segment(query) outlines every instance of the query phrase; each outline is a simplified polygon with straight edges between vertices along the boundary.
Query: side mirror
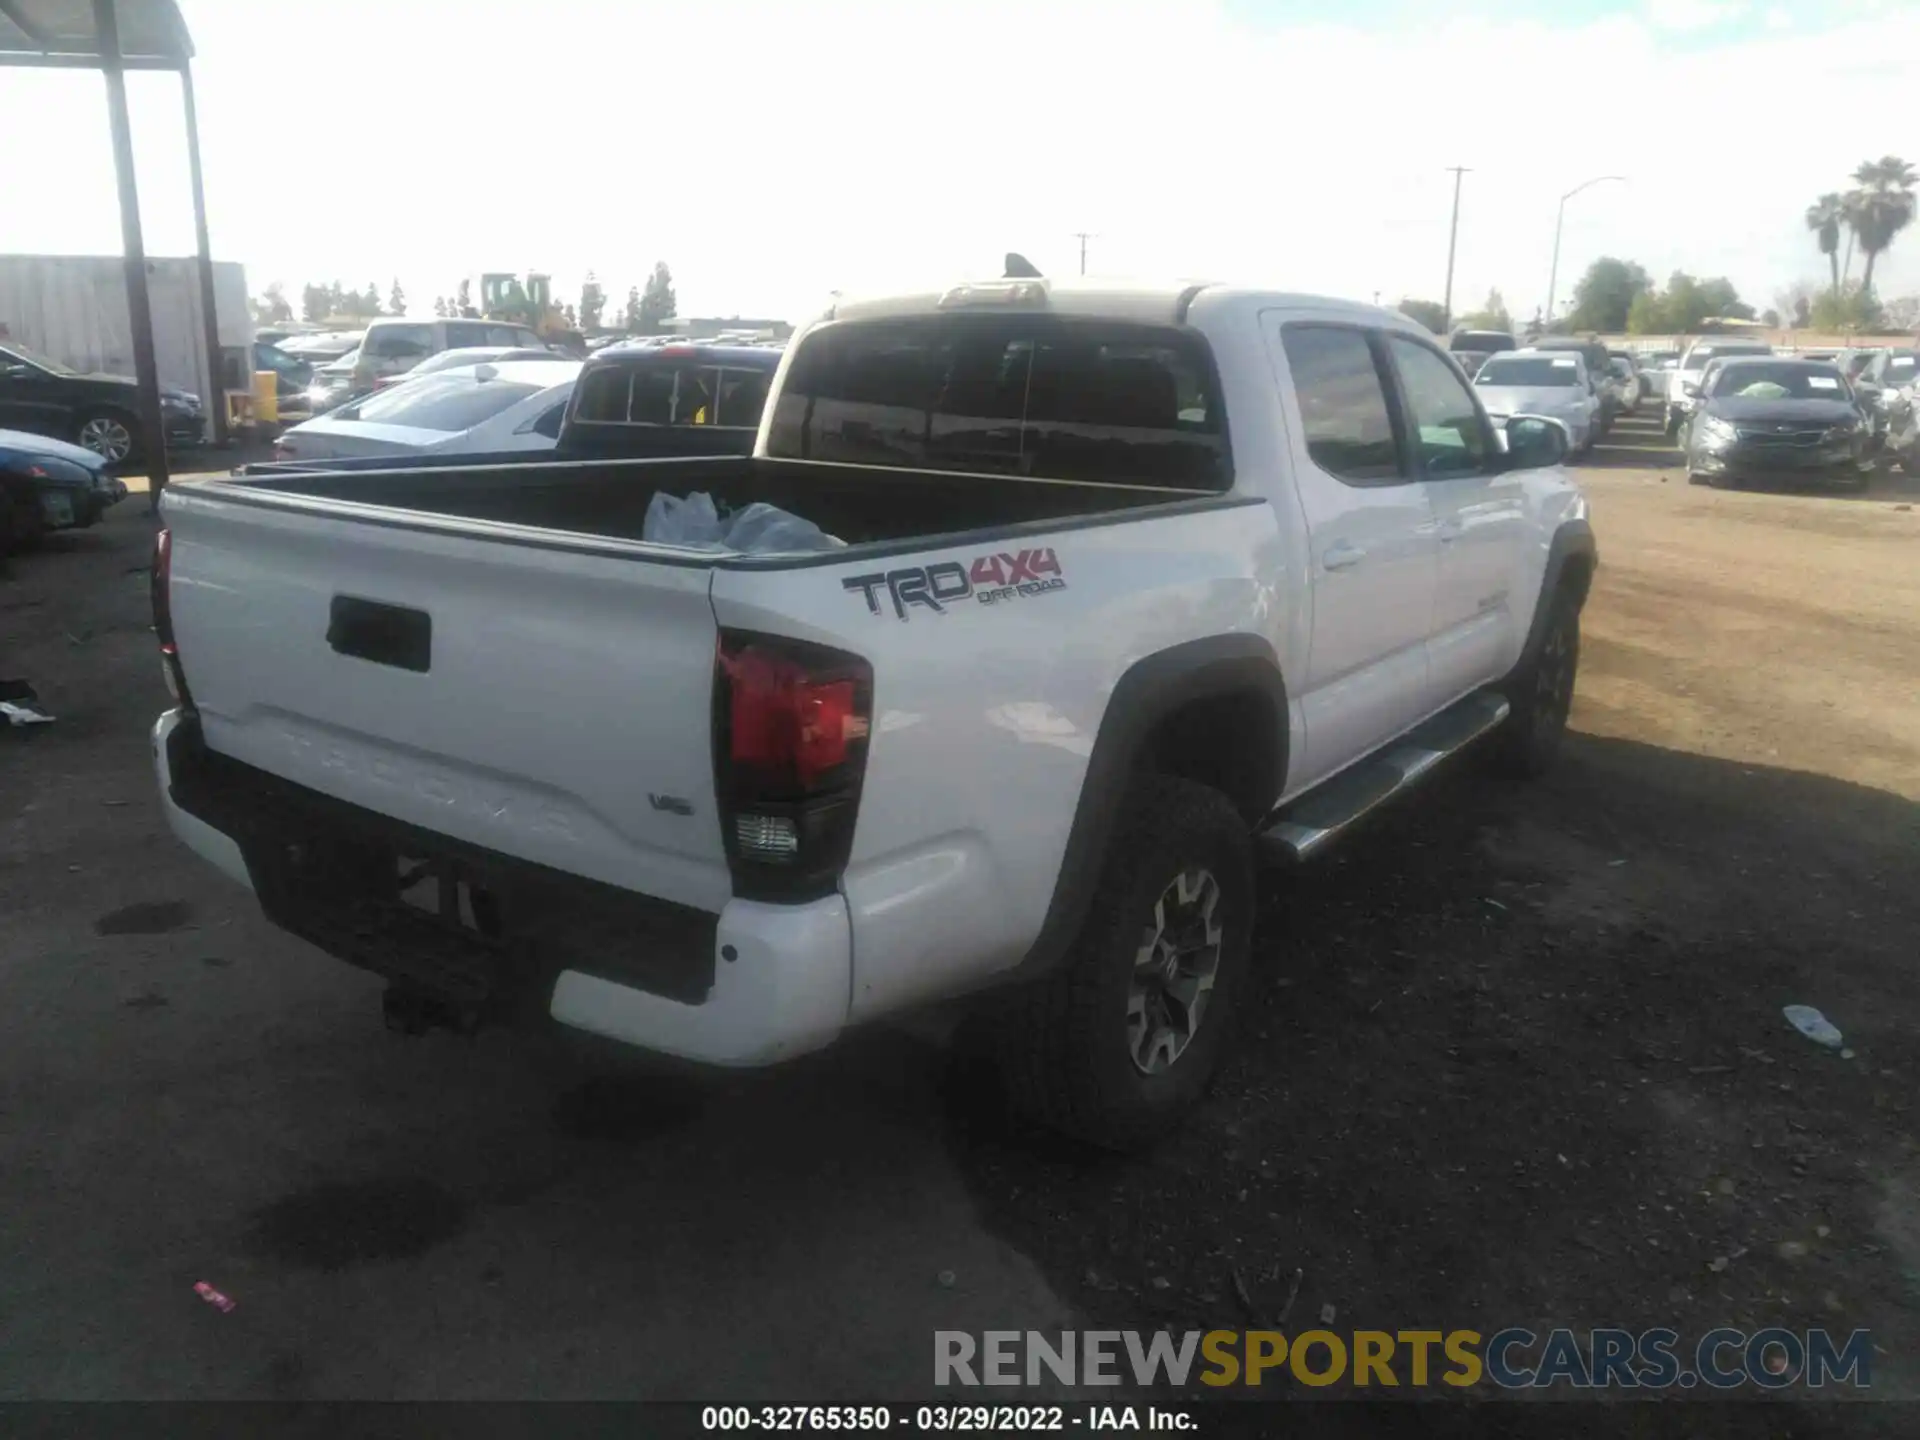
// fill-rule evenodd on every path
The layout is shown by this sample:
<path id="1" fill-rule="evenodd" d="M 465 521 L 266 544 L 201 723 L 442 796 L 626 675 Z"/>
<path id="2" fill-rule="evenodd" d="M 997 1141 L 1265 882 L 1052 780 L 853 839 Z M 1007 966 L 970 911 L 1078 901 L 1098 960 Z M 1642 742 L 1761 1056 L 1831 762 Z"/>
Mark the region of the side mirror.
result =
<path id="1" fill-rule="evenodd" d="M 1510 469 L 1546 468 L 1562 464 L 1571 449 L 1571 433 L 1562 422 L 1548 417 L 1517 414 L 1507 420 L 1505 427 Z"/>
<path id="2" fill-rule="evenodd" d="M 1684 382 L 1682 386 L 1683 393 L 1688 397 L 1697 398 L 1701 395 L 1701 387 L 1696 382 Z"/>

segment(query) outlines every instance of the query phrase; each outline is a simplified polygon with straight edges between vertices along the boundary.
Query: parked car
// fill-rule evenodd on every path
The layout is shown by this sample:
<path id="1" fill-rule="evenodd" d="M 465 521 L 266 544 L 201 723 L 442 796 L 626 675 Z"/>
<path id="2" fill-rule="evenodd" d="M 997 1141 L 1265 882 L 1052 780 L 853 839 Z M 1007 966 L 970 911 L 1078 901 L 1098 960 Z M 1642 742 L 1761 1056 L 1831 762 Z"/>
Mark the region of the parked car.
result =
<path id="1" fill-rule="evenodd" d="M 1855 381 L 1873 360 L 1886 347 L 1857 347 L 1841 350 L 1835 358 L 1836 364 L 1850 381 Z"/>
<path id="2" fill-rule="evenodd" d="M 1900 426 L 1903 410 L 1912 407 L 1917 373 L 1920 369 L 1920 350 L 1887 348 L 1874 351 L 1852 382 L 1872 420 L 1875 441 L 1883 445 Z"/>
<path id="3" fill-rule="evenodd" d="M 302 461 L 332 457 L 433 454 L 446 455 L 552 450 L 557 442 L 563 415 L 582 365 L 562 360 L 509 362 L 447 369 L 357 399 L 285 431 L 275 443 L 275 458 Z"/>
<path id="4" fill-rule="evenodd" d="M 1652 401 L 1663 407 L 1667 399 L 1672 377 L 1681 358 L 1679 350 L 1641 352 L 1634 357 L 1641 377 L 1643 401 Z"/>
<path id="5" fill-rule="evenodd" d="M 1570 336 L 1542 336 L 1530 348 L 1543 352 L 1578 353 L 1582 357 L 1589 384 L 1600 402 L 1595 431 L 1596 439 L 1606 436 L 1622 406 L 1622 398 L 1609 369 L 1609 356 L 1605 346 L 1595 339 Z"/>
<path id="6" fill-rule="evenodd" d="M 318 366 L 338 359 L 357 349 L 362 342 L 364 330 L 322 331 L 288 337 L 278 343 L 278 348 L 289 354 Z"/>
<path id="7" fill-rule="evenodd" d="M 1872 471 L 1872 429 L 1838 367 L 1829 364 L 1777 357 L 1733 356 L 1714 361 L 1695 388 L 1698 405 L 1687 427 L 1685 447 L 1689 483 L 1731 487 L 1759 478 L 1815 479 L 1845 490 L 1865 489 Z"/>
<path id="8" fill-rule="evenodd" d="M 779 350 L 678 341 L 663 347 L 609 347 L 582 363 L 554 357 L 519 363 L 532 365 L 573 364 L 579 372 L 551 457 L 555 459 L 628 459 L 751 454 L 769 385 L 781 359 Z M 386 466 L 442 463 L 431 450 L 404 460 L 392 454 L 345 459 L 293 457 L 242 466 L 238 473 L 262 476 L 317 468 L 381 468 Z M 475 465 L 521 463 L 526 455 L 510 450 L 495 454 L 463 452 L 464 463 Z M 410 375 L 378 396 L 394 395 L 427 378 Z M 326 416 L 331 420 L 362 413 L 351 404 Z"/>
<path id="9" fill-rule="evenodd" d="M 1584 455 L 1594 447 L 1600 400 L 1588 382 L 1584 356 L 1576 352 L 1519 351 L 1488 356 L 1474 377 L 1475 388 L 1490 416 L 1499 424 L 1515 415 L 1542 415 L 1559 421 L 1568 428 L 1571 452 Z"/>
<path id="10" fill-rule="evenodd" d="M 488 347 L 551 350 L 530 327 L 495 321 L 438 318 L 426 320 L 383 318 L 371 322 L 357 347 L 317 370 L 309 398 L 317 415 L 350 399 L 374 391 L 382 380 L 408 373 L 428 358 L 454 348 Z"/>
<path id="11" fill-rule="evenodd" d="M 1694 406 L 1695 392 L 1699 391 L 1703 373 L 1711 359 L 1733 356 L 1771 356 L 1772 348 L 1763 341 L 1714 339 L 1696 342 L 1686 349 L 1669 382 L 1665 410 L 1664 430 L 1667 437 L 1685 443 L 1681 435 Z"/>
<path id="12" fill-rule="evenodd" d="M 1372 306 L 1218 286 L 1104 287 L 1021 278 L 839 306 L 789 347 L 753 456 L 300 474 L 206 481 L 167 492 L 155 564 L 155 631 L 177 700 L 152 733 L 160 802 L 177 836 L 256 894 L 269 919 L 346 961 L 386 976 L 388 1022 L 412 1030 L 525 1016 L 713 1066 L 763 1066 L 821 1047 L 856 1026 L 941 1003 L 973 1012 L 1019 1106 L 1057 1128 L 1112 1148 L 1141 1146 L 1182 1124 L 1207 1087 L 1252 996 L 1256 849 L 1314 861 L 1366 813 L 1484 735 L 1486 764 L 1523 775 L 1549 766 L 1565 729 L 1595 548 L 1585 501 L 1563 468 L 1565 427 L 1540 416 L 1493 423 L 1447 353 L 1416 322 Z M 650 541 L 648 515 L 698 492 L 734 523 L 782 510 L 811 536 L 795 547 Z"/>
<path id="13" fill-rule="evenodd" d="M 1472 378 L 1488 356 L 1521 348 L 1513 333 L 1500 331 L 1460 329 L 1454 331 L 1449 341 L 1448 348 L 1467 375 Z"/>
<path id="14" fill-rule="evenodd" d="M 1623 352 L 1609 352 L 1609 372 L 1614 381 L 1621 412 L 1630 415 L 1636 413 L 1642 398 L 1643 390 L 1641 378 L 1632 356 Z"/>
<path id="15" fill-rule="evenodd" d="M 0 492 L 0 554 L 27 547 L 45 531 L 89 527 L 128 492 L 125 483 L 106 473 L 106 461 L 95 451 L 45 436 L 20 431 L 0 430 Z"/>
<path id="16" fill-rule="evenodd" d="M 101 374 L 81 374 L 12 340 L 0 342 L 0 426 L 67 440 L 86 447 L 112 463 L 138 458 L 141 449 L 138 388 L 133 378 Z M 198 395 L 163 385 L 161 392 L 162 421 L 167 444 L 195 445 L 204 439 L 205 418 Z"/>

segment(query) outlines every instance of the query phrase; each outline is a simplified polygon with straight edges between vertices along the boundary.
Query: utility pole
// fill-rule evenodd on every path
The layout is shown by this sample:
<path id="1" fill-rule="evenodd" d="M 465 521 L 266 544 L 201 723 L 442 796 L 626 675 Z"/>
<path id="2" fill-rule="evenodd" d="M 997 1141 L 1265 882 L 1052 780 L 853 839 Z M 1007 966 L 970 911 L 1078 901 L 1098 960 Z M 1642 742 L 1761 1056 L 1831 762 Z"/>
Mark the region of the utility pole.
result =
<path id="1" fill-rule="evenodd" d="M 1087 243 L 1089 239 L 1098 237 L 1088 232 L 1074 232 L 1080 243 L 1079 270 L 1080 275 L 1084 277 L 1086 273 L 1087 251 Z"/>
<path id="2" fill-rule="evenodd" d="M 1469 173 L 1466 167 L 1448 167 L 1455 176 L 1452 215 L 1450 226 L 1449 247 L 1443 303 L 1443 335 L 1451 331 L 1451 295 L 1455 264 L 1462 175 Z"/>

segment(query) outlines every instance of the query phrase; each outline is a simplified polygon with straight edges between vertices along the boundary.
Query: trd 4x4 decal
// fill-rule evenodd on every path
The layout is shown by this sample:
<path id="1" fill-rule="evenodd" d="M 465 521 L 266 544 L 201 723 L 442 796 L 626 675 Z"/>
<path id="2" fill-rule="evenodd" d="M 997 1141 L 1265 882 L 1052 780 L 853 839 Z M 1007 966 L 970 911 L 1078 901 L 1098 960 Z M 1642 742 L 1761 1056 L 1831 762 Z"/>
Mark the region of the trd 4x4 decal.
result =
<path id="1" fill-rule="evenodd" d="M 987 606 L 1067 588 L 1055 551 L 1050 547 L 978 556 L 969 562 L 945 561 L 843 578 L 843 589 L 862 593 L 872 614 L 881 614 L 881 594 L 888 596 L 898 619 L 907 620 L 909 606 L 922 606 L 936 614 L 945 614 L 947 605 L 970 599 Z"/>

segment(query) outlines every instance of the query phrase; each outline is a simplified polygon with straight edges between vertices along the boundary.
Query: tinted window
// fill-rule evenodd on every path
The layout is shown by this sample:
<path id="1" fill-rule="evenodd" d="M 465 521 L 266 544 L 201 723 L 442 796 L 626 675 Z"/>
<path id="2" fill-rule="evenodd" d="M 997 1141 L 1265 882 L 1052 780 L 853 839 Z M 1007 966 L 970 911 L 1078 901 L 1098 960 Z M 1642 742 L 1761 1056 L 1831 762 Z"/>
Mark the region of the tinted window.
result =
<path id="1" fill-rule="evenodd" d="M 1751 398 L 1780 398 L 1845 400 L 1850 398 L 1839 371 L 1833 367 L 1755 362 L 1742 362 L 1717 366 L 1711 393 L 1716 396 L 1747 396 Z"/>
<path id="2" fill-rule="evenodd" d="M 531 431 L 551 439 L 558 439 L 567 405 L 563 402 L 551 407 L 528 427 Z"/>
<path id="3" fill-rule="evenodd" d="M 1283 343 L 1301 415 L 1308 454 L 1319 467 L 1341 479 L 1360 483 L 1401 479 L 1403 471 L 1386 392 L 1372 351 L 1363 332 L 1331 326 L 1290 325 L 1283 328 Z"/>
<path id="4" fill-rule="evenodd" d="M 378 327 L 370 332 L 365 342 L 366 353 L 383 358 L 423 358 L 433 352 L 433 339 L 431 327 L 424 325 L 394 325 Z"/>
<path id="5" fill-rule="evenodd" d="M 772 376 L 770 371 L 750 371 L 726 370 L 721 373 L 717 423 L 725 426 L 758 427 L 769 390 Z"/>
<path id="6" fill-rule="evenodd" d="M 445 327 L 447 348 L 469 348 L 505 343 L 488 339 L 489 327 L 482 323 L 468 322 L 448 322 Z"/>
<path id="7" fill-rule="evenodd" d="M 539 392 L 535 386 L 498 380 L 480 381 L 457 373 L 429 376 L 376 394 L 359 403 L 357 418 L 362 421 L 450 432 L 467 430 L 495 416 L 520 401 Z"/>
<path id="8" fill-rule="evenodd" d="M 1540 388 L 1576 387 L 1580 382 L 1577 361 L 1571 357 L 1551 358 L 1547 357 L 1529 358 L 1493 356 L 1476 373 L 1476 382 L 1483 385 Z"/>
<path id="9" fill-rule="evenodd" d="M 836 325 L 812 334 L 794 357 L 769 434 L 772 453 L 842 461 L 968 470 L 1014 471 L 1045 478 L 1110 480 L 1204 490 L 1223 490 L 1230 484 L 1223 418 L 1200 341 L 1173 328 L 1028 315 L 970 314 Z"/>
<path id="10" fill-rule="evenodd" d="M 1426 475 L 1435 477 L 1479 474 L 1485 470 L 1492 447 L 1486 427 L 1467 385 L 1446 359 L 1427 347 L 1394 335 L 1387 339 L 1417 431 L 1419 452 Z"/>
<path id="11" fill-rule="evenodd" d="M 1887 378 L 1897 385 L 1913 378 L 1916 372 L 1916 356 L 1911 353 L 1893 355 L 1887 363 L 1885 373 Z"/>
<path id="12" fill-rule="evenodd" d="M 590 424 L 709 425 L 749 428 L 756 427 L 767 396 L 771 375 L 747 371 L 723 371 L 714 367 L 669 362 L 631 366 L 608 366 L 588 372 L 581 380 L 575 422 Z"/>

